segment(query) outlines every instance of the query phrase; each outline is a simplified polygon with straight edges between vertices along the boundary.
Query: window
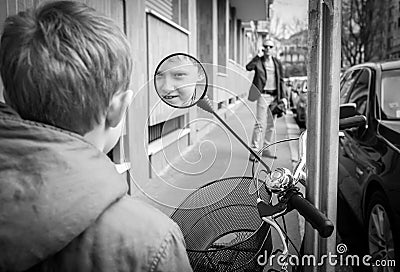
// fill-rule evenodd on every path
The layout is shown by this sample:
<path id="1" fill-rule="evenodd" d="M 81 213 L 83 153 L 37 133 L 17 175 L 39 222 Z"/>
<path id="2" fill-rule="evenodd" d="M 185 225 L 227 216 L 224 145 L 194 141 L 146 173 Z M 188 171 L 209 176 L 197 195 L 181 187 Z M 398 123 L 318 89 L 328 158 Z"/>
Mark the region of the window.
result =
<path id="1" fill-rule="evenodd" d="M 225 17 L 226 19 L 227 8 L 226 1 L 220 0 L 218 0 L 218 18 L 217 16 L 218 24 L 217 22 L 218 32 L 218 72 L 225 73 L 226 73 L 227 56 L 226 51 L 227 46 L 226 41 L 226 24 Z"/>
<path id="2" fill-rule="evenodd" d="M 381 102 L 382 108 L 381 106 L 382 116 L 381 114 L 383 120 L 391 120 L 395 119 L 400 120 L 400 93 L 398 87 L 400 84 L 400 70 L 394 71 L 388 71 L 382 73 L 381 94 Z"/>
<path id="3" fill-rule="evenodd" d="M 234 41 L 235 35 L 234 37 L 235 29 L 235 18 L 236 10 L 234 7 L 230 7 L 229 10 L 229 59 L 234 60 L 235 56 L 234 55 Z"/>
<path id="4" fill-rule="evenodd" d="M 184 116 L 181 115 L 172 119 L 159 123 L 155 125 L 151 126 L 148 127 L 149 141 L 149 143 L 161 138 L 161 137 L 166 135 L 173 131 L 183 128 L 184 120 Z"/>
<path id="5" fill-rule="evenodd" d="M 188 15 L 189 17 L 188 10 L 188 0 L 172 0 L 172 6 L 173 18 L 172 18 L 174 22 L 183 27 L 186 29 L 188 29 Z"/>
<path id="6" fill-rule="evenodd" d="M 236 55 L 236 62 L 240 63 L 241 57 L 242 44 L 241 43 L 241 35 L 242 31 L 241 24 L 241 20 L 237 20 L 236 23 L 236 42 L 237 46 Z"/>
<path id="7" fill-rule="evenodd" d="M 393 42 L 393 38 L 392 37 L 388 37 L 390 38 L 387 38 L 387 44 L 386 45 L 388 50 L 390 50 L 392 47 Z"/>
<path id="8" fill-rule="evenodd" d="M 177 24 L 186 29 L 188 29 L 188 18 L 189 14 L 188 5 L 188 0 L 145 0 L 146 8 L 153 10 L 161 15 Z"/>

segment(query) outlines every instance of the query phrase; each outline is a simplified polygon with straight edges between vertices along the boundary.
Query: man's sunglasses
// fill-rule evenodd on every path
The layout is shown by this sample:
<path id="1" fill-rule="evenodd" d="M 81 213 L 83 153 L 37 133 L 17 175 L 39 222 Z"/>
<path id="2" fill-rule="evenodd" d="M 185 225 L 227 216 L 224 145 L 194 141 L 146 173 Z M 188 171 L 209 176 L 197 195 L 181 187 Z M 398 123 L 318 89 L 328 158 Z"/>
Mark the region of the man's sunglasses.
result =
<path id="1" fill-rule="evenodd" d="M 272 49 L 274 47 L 269 45 L 265 45 L 262 47 Z"/>

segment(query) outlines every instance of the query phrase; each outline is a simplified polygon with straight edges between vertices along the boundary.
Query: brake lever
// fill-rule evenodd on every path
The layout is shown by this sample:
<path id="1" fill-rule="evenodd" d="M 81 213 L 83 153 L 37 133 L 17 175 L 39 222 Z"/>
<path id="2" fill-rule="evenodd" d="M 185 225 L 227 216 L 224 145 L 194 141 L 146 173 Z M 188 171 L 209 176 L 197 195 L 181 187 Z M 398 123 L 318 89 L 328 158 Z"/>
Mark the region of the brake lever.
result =
<path id="1" fill-rule="evenodd" d="M 281 270 L 279 271 L 286 272 L 287 272 L 288 260 L 287 260 L 289 253 L 288 247 L 286 242 L 284 234 L 280 227 L 274 220 L 271 216 L 265 216 L 267 217 L 262 217 L 262 220 L 267 223 L 276 230 L 280 238 L 282 243 L 283 249 L 281 253 L 282 258 L 283 262 L 281 265 Z"/>
<path id="2" fill-rule="evenodd" d="M 257 207 L 260 217 L 268 217 L 270 216 L 277 217 L 282 214 L 286 212 L 287 206 L 287 204 L 279 201 L 276 205 L 272 205 L 268 204 L 263 200 L 259 198 L 257 201 Z"/>

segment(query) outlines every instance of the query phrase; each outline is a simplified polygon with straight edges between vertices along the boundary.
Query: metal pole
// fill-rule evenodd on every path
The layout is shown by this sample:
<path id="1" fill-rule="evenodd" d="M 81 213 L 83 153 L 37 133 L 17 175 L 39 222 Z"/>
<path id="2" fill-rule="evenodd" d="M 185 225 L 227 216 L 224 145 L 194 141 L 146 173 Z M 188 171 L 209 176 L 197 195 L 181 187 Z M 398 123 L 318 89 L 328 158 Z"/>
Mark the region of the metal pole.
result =
<path id="1" fill-rule="evenodd" d="M 320 48 L 319 44 L 320 38 L 320 23 L 321 21 L 320 0 L 309 0 L 309 21 L 308 26 L 309 30 L 308 35 L 309 60 L 307 70 L 308 79 L 307 86 L 308 90 L 307 97 L 308 104 L 307 111 L 307 152 L 306 150 L 307 172 L 308 176 L 306 184 L 306 198 L 318 208 L 320 206 L 319 201 L 320 187 L 319 189 L 320 171 L 319 165 L 320 157 L 320 142 L 321 138 L 319 138 L 321 114 L 320 110 L 321 106 L 321 99 L 319 83 L 320 79 L 319 75 L 321 74 L 320 67 Z M 318 239 L 317 234 L 310 225 L 306 223 L 304 241 L 304 254 L 309 254 L 316 256 L 318 252 Z M 316 267 L 305 267 L 305 271 L 317 271 Z"/>
<path id="2" fill-rule="evenodd" d="M 337 206 L 338 166 L 338 159 L 339 139 L 338 135 L 339 115 L 340 93 L 340 78 L 341 56 L 341 0 L 336 0 L 326 1 L 322 7 L 323 16 L 322 41 L 323 58 L 327 58 L 331 60 L 323 67 L 322 75 L 324 75 L 322 90 L 328 90 L 322 92 L 322 110 L 323 115 L 322 120 L 322 150 L 324 150 L 321 155 L 322 161 L 321 169 L 322 185 L 322 190 L 320 196 L 321 209 L 332 221 L 336 225 Z M 331 253 L 336 255 L 336 231 L 329 239 L 320 239 L 319 245 L 321 254 Z M 324 271 L 335 271 L 335 267 L 325 263 L 325 267 Z"/>
<path id="3" fill-rule="evenodd" d="M 309 0 L 309 42 L 310 56 L 308 64 L 308 98 L 307 127 L 308 131 L 307 148 L 308 181 L 306 192 L 307 198 L 313 203 L 336 224 L 337 192 L 338 129 L 339 115 L 339 84 L 341 49 L 341 20 L 340 16 L 341 0 Z M 310 225 L 306 225 L 305 236 L 305 254 L 311 254 L 315 256 L 317 261 L 321 261 L 321 256 L 329 253 L 336 254 L 336 237 L 335 233 L 328 239 L 321 239 Z M 334 266 L 330 266 L 326 258 L 322 267 L 307 267 L 305 271 L 335 271 Z"/>

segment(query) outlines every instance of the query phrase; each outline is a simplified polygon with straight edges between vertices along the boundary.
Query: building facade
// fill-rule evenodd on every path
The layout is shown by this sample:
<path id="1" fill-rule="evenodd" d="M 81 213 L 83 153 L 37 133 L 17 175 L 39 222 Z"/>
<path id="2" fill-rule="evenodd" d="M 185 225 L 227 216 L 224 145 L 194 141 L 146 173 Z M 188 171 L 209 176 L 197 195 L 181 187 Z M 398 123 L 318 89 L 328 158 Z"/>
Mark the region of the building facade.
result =
<path id="1" fill-rule="evenodd" d="M 400 59 L 400 1 L 390 0 L 386 0 L 388 1 L 387 10 L 388 16 L 383 18 L 388 18 L 385 26 L 387 34 L 385 38 L 386 46 L 385 54 L 387 59 Z M 376 4 L 381 5 L 381 2 Z"/>
<path id="2" fill-rule="evenodd" d="M 161 103 L 154 89 L 153 79 L 155 67 L 163 58 L 172 53 L 183 52 L 197 57 L 205 66 L 208 76 L 208 94 L 216 111 L 223 111 L 237 101 L 246 98 L 252 75 L 243 68 L 257 50 L 257 35 L 252 20 L 266 20 L 267 0 L 242 1 L 238 0 L 81 0 L 100 12 L 114 19 L 126 34 L 130 42 L 134 65 L 130 88 L 135 91 L 134 99 L 128 111 L 124 133 L 120 141 L 110 156 L 121 168 L 130 169 L 126 175 L 131 185 L 141 185 L 148 182 L 169 165 L 168 155 L 172 157 L 178 155 L 180 150 L 196 142 L 208 129 L 208 122 L 195 120 L 203 120 L 212 119 L 211 115 L 195 107 L 182 110 L 172 109 Z M 0 28 L 7 16 L 40 4 L 41 0 L 2 0 L 0 4 Z"/>
<path id="3" fill-rule="evenodd" d="M 303 30 L 299 32 L 292 35 L 287 39 L 281 39 L 280 44 L 279 51 L 280 59 L 284 68 L 284 72 L 286 77 L 299 76 L 307 76 L 308 46 L 308 30 Z"/>

